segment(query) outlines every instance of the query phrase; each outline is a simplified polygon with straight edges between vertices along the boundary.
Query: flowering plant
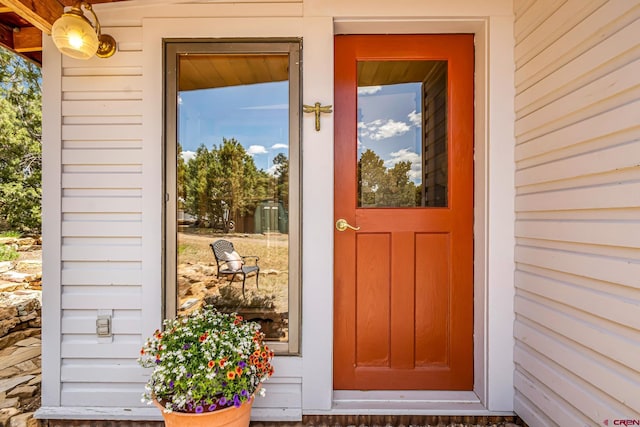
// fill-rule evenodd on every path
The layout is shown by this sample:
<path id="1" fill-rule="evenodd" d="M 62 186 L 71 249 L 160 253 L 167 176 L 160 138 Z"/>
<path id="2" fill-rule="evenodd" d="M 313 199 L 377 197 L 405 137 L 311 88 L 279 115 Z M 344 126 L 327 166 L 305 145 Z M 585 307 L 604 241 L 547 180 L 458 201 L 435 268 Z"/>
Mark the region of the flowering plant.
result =
<path id="1" fill-rule="evenodd" d="M 272 360 L 274 353 L 262 341 L 264 336 L 260 331 L 260 325 L 254 322 L 243 322 L 241 316 L 221 313 L 212 308 L 204 308 L 182 317 L 164 320 L 163 331 L 157 330 L 152 337 L 148 338 L 140 353 L 139 364 L 153 369 L 142 400 L 151 403 L 155 399 L 168 411 L 201 413 L 233 406 L 239 407 L 242 403 L 250 399 L 262 383 L 273 374 Z"/>

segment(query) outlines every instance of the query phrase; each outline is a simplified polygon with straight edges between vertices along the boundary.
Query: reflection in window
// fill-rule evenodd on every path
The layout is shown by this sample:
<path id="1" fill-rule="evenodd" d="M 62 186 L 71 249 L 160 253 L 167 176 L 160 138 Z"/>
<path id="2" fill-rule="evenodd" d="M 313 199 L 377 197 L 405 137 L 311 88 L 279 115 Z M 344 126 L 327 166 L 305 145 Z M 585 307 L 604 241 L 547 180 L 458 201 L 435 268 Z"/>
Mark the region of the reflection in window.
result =
<path id="1" fill-rule="evenodd" d="M 448 202 L 447 115 L 447 61 L 358 61 L 358 125 L 358 207 L 446 207 Z"/>
<path id="2" fill-rule="evenodd" d="M 282 351 L 297 351 L 297 328 L 290 329 L 291 312 L 297 324 L 297 290 L 290 290 L 298 285 L 297 201 L 297 177 L 299 172 L 297 138 L 292 132 L 298 125 L 291 120 L 291 90 L 297 91 L 297 78 L 292 86 L 289 49 L 293 46 L 297 56 L 298 44 L 283 43 L 285 48 L 283 53 L 225 53 L 180 53 L 176 55 L 177 80 L 176 84 L 175 177 L 176 211 L 175 247 L 176 313 L 185 314 L 203 305 L 212 305 L 223 312 L 237 312 L 247 319 L 259 322 L 273 348 Z"/>

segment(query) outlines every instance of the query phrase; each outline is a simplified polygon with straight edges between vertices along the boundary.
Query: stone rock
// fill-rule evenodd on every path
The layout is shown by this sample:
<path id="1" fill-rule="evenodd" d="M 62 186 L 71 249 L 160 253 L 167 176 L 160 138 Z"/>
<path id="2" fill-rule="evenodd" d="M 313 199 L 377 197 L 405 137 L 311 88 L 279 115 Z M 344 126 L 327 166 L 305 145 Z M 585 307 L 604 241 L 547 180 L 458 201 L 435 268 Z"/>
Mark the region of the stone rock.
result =
<path id="1" fill-rule="evenodd" d="M 25 413 L 12 417 L 10 421 L 9 427 L 27 427 L 35 425 L 33 423 L 29 423 L 29 421 L 33 419 L 34 412 L 29 412 Z"/>
<path id="2" fill-rule="evenodd" d="M 11 407 L 13 408 L 8 408 L 0 409 L 0 427 L 4 427 L 9 426 L 9 421 L 11 418 L 19 413 L 18 409 Z"/>
<path id="3" fill-rule="evenodd" d="M 28 325 L 31 328 L 39 328 L 42 326 L 41 321 L 41 317 L 38 317 L 33 320 L 28 322 L 27 326 Z"/>
<path id="4" fill-rule="evenodd" d="M 21 340 L 15 343 L 15 345 L 21 347 L 25 347 L 37 345 L 41 345 L 41 340 L 37 338 L 32 337 Z"/>
<path id="5" fill-rule="evenodd" d="M 23 372 L 29 372 L 39 367 L 36 364 L 33 359 L 31 359 L 16 364 L 15 367 L 16 368 Z"/>
<path id="6" fill-rule="evenodd" d="M 26 383 L 35 377 L 32 375 L 25 375 L 23 376 L 17 377 L 0 380 L 0 392 L 4 392 L 22 384 Z"/>
<path id="7" fill-rule="evenodd" d="M 14 398 L 8 398 L 0 399 L 0 409 L 13 408 L 17 407 L 19 403 L 19 399 L 16 397 L 12 397 Z"/>
<path id="8" fill-rule="evenodd" d="M 34 260 L 20 260 L 16 261 L 16 268 L 20 269 L 21 268 L 36 268 L 40 269 L 42 265 L 42 261 L 38 259 Z M 41 276 L 41 272 L 37 271 L 36 274 Z"/>
<path id="9" fill-rule="evenodd" d="M 10 333 L 4 336 L 0 336 L 0 349 L 8 347 L 16 343 L 21 340 L 31 337 L 36 336 L 40 336 L 41 330 L 37 328 L 32 328 L 30 329 L 25 329 L 13 332 Z"/>
<path id="10" fill-rule="evenodd" d="M 0 272 L 4 272 L 12 269 L 15 267 L 15 263 L 11 261 L 4 261 L 0 262 Z"/>
<path id="11" fill-rule="evenodd" d="M 34 396 L 38 388 L 35 386 L 24 385 L 17 387 L 7 393 L 7 397 L 17 397 L 21 399 L 30 397 Z"/>
<path id="12" fill-rule="evenodd" d="M 17 292 L 18 296 L 23 296 L 24 298 L 17 306 L 19 315 L 22 316 L 30 314 L 30 313 L 41 309 L 41 305 L 39 300 L 28 293 L 24 293 Z"/>
<path id="13" fill-rule="evenodd" d="M 0 356 L 0 366 L 13 366 L 25 361 L 39 357 L 41 353 L 41 349 L 38 347 L 19 347 L 11 353 L 12 354 Z M 3 391 L 0 387 L 0 392 Z"/>
<path id="14" fill-rule="evenodd" d="M 27 283 L 22 283 L 8 282 L 6 283 L 1 283 L 0 286 L 0 292 L 14 292 L 14 291 L 26 289 Z"/>
<path id="15" fill-rule="evenodd" d="M 33 418 L 34 411 L 40 407 L 41 369 L 41 307 L 41 291 L 33 290 L 33 286 L 40 286 L 42 262 L 25 260 L 8 263 L 0 262 L 0 427 L 42 427 L 41 422 Z M 20 250 L 29 250 L 37 244 L 36 240 L 29 238 L 20 241 Z M 19 246 L 14 242 L 13 247 Z"/>
<path id="16" fill-rule="evenodd" d="M 194 305 L 200 301 L 196 298 L 191 298 L 186 301 L 180 306 L 180 310 L 186 310 L 190 308 Z"/>
<path id="17" fill-rule="evenodd" d="M 14 271 L 6 271 L 0 275 L 0 278 L 7 281 L 18 283 L 22 283 L 37 279 L 36 278 L 35 274 L 18 272 Z"/>
<path id="18" fill-rule="evenodd" d="M 19 369 L 13 366 L 6 368 L 0 370 L 0 380 L 18 375 L 21 371 Z"/>
<path id="19" fill-rule="evenodd" d="M 17 313 L 17 308 L 12 306 L 7 306 L 9 307 L 0 307 L 0 320 L 9 319 L 17 316 L 18 312 Z"/>
<path id="20" fill-rule="evenodd" d="M 30 237 L 26 237 L 24 238 L 20 238 L 16 240 L 16 243 L 20 246 L 32 246 L 36 244 L 36 239 Z"/>
<path id="21" fill-rule="evenodd" d="M 8 319 L 0 320 L 0 337 L 5 335 L 9 333 L 10 330 L 20 323 L 18 318 L 12 318 Z"/>
<path id="22" fill-rule="evenodd" d="M 32 386 L 36 386 L 40 384 L 41 384 L 42 379 L 42 375 L 40 374 L 38 375 L 27 383 L 27 385 Z"/>
<path id="23" fill-rule="evenodd" d="M 37 318 L 38 316 L 37 312 L 33 311 L 25 315 L 19 317 L 19 319 L 21 323 L 28 322 Z"/>

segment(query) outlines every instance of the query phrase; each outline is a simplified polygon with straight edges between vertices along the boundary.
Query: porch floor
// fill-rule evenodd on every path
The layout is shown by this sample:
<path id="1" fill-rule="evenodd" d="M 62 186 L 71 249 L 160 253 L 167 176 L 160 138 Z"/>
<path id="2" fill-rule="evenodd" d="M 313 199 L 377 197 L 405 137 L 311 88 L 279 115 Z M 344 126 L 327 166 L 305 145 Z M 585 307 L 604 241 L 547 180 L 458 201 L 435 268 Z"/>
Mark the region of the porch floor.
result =
<path id="1" fill-rule="evenodd" d="M 250 427 L 370 427 L 511 427 L 526 427 L 525 423 L 517 416 L 416 416 L 412 415 L 400 416 L 359 415 L 355 416 L 343 415 L 313 416 L 303 416 L 302 422 L 252 422 Z M 164 422 L 119 421 L 55 420 L 44 421 L 40 422 L 42 427 L 164 427 Z"/>

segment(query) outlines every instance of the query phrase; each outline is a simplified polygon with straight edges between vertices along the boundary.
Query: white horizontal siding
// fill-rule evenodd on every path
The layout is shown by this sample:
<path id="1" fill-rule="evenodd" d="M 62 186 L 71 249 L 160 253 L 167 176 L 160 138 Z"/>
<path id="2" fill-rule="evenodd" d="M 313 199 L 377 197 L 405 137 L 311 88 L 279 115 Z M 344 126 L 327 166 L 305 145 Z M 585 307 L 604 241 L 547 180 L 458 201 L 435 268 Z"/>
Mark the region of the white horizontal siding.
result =
<path id="1" fill-rule="evenodd" d="M 62 296 L 62 309 L 113 309 L 134 310 L 139 309 L 141 302 L 141 292 L 139 287 L 135 286 L 122 286 L 116 285 L 106 286 L 79 285 L 75 286 L 65 287 Z M 95 333 L 95 327 L 92 332 Z"/>
<path id="2" fill-rule="evenodd" d="M 67 286 L 85 285 L 92 284 L 95 286 L 108 285 L 118 285 L 141 286 L 142 280 L 141 262 L 135 262 L 124 263 L 120 262 L 109 262 L 102 260 L 99 262 L 65 262 L 65 268 L 63 268 L 61 273 L 62 281 Z"/>
<path id="3" fill-rule="evenodd" d="M 515 410 L 530 426 L 600 425 L 607 419 L 640 419 L 640 206 L 640 46 L 637 41 L 640 30 L 640 3 L 619 0 L 579 0 L 549 1 L 515 0 L 516 74 L 516 235 L 515 364 Z"/>
<path id="4" fill-rule="evenodd" d="M 68 308 L 63 311 L 62 322 L 62 330 L 64 334 L 90 334 L 95 333 L 95 310 L 84 307 L 80 309 L 74 309 Z M 128 335 L 135 334 L 141 334 L 141 320 L 140 311 L 136 308 L 128 310 L 126 309 L 114 309 L 112 313 L 112 332 L 115 334 L 124 334 Z M 130 359 L 123 359 L 130 361 L 133 365 L 138 366 Z M 90 364 L 90 360 L 86 361 Z"/>
<path id="5" fill-rule="evenodd" d="M 61 402 L 62 406 L 78 407 L 131 407 L 137 400 L 139 406 L 143 405 L 140 401 L 142 393 L 137 383 L 133 382 L 80 382 L 64 381 L 61 392 Z M 109 371 L 105 371 L 105 378 L 107 378 Z"/>
<path id="6" fill-rule="evenodd" d="M 143 184 L 142 125 L 143 106 L 142 87 L 142 27 L 103 27 L 103 32 L 113 35 L 118 42 L 118 52 L 109 59 L 94 58 L 84 61 L 62 57 L 61 147 L 62 170 L 61 277 L 61 383 L 60 402 L 62 406 L 141 406 L 140 397 L 146 374 L 136 363 L 142 339 L 142 238 Z M 112 316 L 112 339 L 97 338 L 96 333 L 96 315 L 106 313 Z"/>
<path id="7" fill-rule="evenodd" d="M 107 59 L 92 58 L 86 61 L 62 57 L 60 82 L 60 123 L 61 191 L 59 200 L 61 223 L 56 225 L 60 230 L 60 311 L 61 315 L 59 345 L 60 351 L 59 404 L 73 411 L 79 407 L 130 408 L 144 406 L 140 399 L 149 372 L 137 366 L 136 360 L 149 325 L 159 325 L 161 319 L 150 318 L 145 312 L 145 279 L 149 284 L 149 272 L 162 271 L 160 245 L 149 246 L 149 241 L 156 242 L 164 230 L 150 228 L 144 212 L 160 212 L 163 194 L 150 194 L 145 189 L 160 179 L 152 172 L 161 170 L 160 166 L 147 164 L 149 149 L 160 153 L 162 142 L 149 139 L 144 133 L 143 118 L 146 114 L 143 39 L 143 21 L 148 16 L 236 17 L 241 16 L 302 16 L 302 1 L 286 1 L 272 2 L 239 2 L 193 5 L 169 5 L 155 6 L 121 3 L 115 8 L 108 4 L 95 5 L 103 25 L 102 32 L 115 36 L 118 46 L 117 54 Z M 255 406 L 273 419 L 301 417 L 301 358 L 286 357 L 275 361 L 277 376 L 266 385 L 267 398 L 258 400 Z M 95 321 L 98 314 L 111 314 L 113 339 L 97 338 Z M 162 122 L 153 124 L 162 128 Z M 160 288 L 160 282 L 151 285 Z"/>

